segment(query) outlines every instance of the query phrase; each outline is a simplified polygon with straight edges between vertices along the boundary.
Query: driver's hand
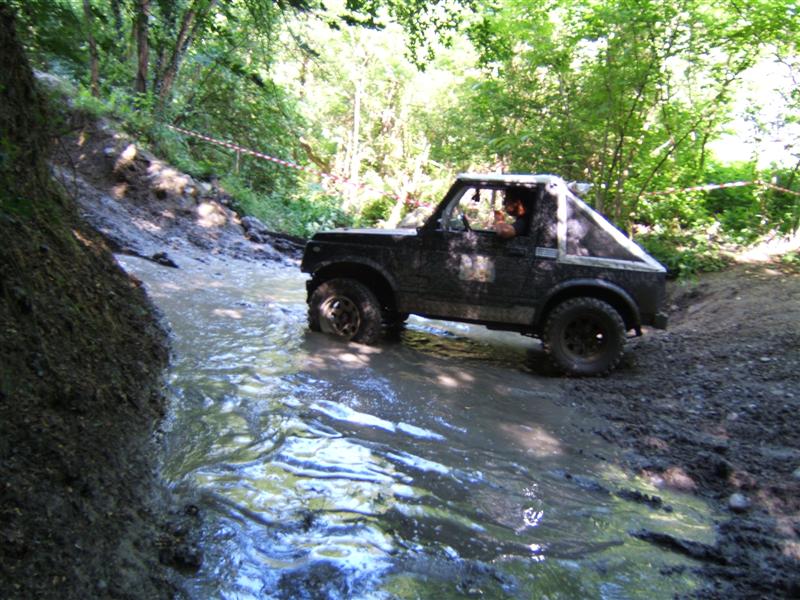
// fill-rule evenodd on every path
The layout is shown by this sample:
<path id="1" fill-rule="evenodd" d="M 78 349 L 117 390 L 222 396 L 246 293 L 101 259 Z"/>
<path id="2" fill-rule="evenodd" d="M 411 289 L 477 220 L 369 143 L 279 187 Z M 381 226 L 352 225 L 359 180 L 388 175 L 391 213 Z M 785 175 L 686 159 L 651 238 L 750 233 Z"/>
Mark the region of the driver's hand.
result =
<path id="1" fill-rule="evenodd" d="M 505 216 L 503 212 L 499 210 L 495 210 L 494 213 L 494 222 L 497 223 L 501 223 L 505 221 Z"/>

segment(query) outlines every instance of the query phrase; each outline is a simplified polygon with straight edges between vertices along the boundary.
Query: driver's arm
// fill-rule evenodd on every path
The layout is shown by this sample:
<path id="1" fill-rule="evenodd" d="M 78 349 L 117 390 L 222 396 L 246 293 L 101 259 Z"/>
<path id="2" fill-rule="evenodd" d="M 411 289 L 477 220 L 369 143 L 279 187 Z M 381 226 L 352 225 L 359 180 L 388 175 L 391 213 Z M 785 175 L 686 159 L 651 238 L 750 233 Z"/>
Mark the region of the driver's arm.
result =
<path id="1" fill-rule="evenodd" d="M 513 226 L 505 221 L 504 212 L 496 210 L 494 213 L 494 229 L 498 236 L 504 239 L 509 239 L 516 236 L 516 230 Z"/>

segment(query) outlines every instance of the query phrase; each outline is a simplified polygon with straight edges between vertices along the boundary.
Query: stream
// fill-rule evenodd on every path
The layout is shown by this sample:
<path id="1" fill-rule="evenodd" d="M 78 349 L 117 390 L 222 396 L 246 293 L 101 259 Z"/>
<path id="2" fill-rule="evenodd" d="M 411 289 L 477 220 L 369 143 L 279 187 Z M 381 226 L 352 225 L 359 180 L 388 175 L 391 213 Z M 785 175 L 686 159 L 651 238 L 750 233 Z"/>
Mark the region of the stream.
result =
<path id="1" fill-rule="evenodd" d="M 172 329 L 173 358 L 167 380 L 171 403 L 165 425 L 163 475 L 179 496 L 191 498 L 202 516 L 204 560 L 198 573 L 182 582 L 190 598 L 373 598 L 377 599 L 448 598 L 670 598 L 694 590 L 693 561 L 633 537 L 629 532 L 644 529 L 711 544 L 714 535 L 710 510 L 695 497 L 656 489 L 617 467 L 616 450 L 594 432 L 602 426 L 570 406 L 570 379 L 542 375 L 531 369 L 531 361 L 545 360 L 538 342 L 515 333 L 490 332 L 482 327 L 412 318 L 399 338 L 371 347 L 340 342 L 306 328 L 305 278 L 297 268 L 218 258 L 184 259 L 177 270 L 128 256 L 117 257 L 126 270 L 141 280 Z M 656 494 L 663 505 L 641 501 Z"/>

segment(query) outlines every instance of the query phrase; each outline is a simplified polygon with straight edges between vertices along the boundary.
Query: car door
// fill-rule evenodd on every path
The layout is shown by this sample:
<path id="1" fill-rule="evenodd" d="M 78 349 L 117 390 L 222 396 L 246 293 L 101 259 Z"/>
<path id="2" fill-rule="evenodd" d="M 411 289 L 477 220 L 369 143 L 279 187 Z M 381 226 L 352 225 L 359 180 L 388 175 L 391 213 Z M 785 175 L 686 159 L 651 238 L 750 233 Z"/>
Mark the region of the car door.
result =
<path id="1" fill-rule="evenodd" d="M 558 259 L 560 255 L 558 233 L 558 209 L 559 199 L 558 195 L 547 193 L 543 191 L 539 196 L 533 215 L 531 230 L 531 240 L 533 244 L 533 253 L 528 279 L 524 285 L 524 294 L 528 302 L 538 304 L 558 282 L 564 278 L 564 267 Z"/>
<path id="2" fill-rule="evenodd" d="M 505 240 L 499 237 L 493 229 L 493 210 L 502 208 L 503 189 L 470 186 L 465 188 L 444 211 L 437 228 L 427 231 L 422 240 L 422 268 L 425 274 L 425 284 L 420 291 L 420 300 L 430 305 L 428 312 L 439 316 L 491 322 L 520 322 L 529 317 L 515 315 L 521 303 L 524 285 L 528 277 L 535 249 L 528 234 Z"/>

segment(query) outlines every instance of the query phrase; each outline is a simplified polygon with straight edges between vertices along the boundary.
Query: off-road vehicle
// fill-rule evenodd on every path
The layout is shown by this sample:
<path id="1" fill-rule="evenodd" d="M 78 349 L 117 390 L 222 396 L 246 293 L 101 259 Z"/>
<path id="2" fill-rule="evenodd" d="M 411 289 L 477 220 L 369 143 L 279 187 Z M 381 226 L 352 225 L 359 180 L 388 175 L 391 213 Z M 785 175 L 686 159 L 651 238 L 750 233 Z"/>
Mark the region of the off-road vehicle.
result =
<path id="1" fill-rule="evenodd" d="M 386 329 L 400 328 L 410 313 L 430 318 L 481 324 L 491 329 L 509 330 L 540 338 L 555 364 L 566 373 L 577 375 L 598 375 L 611 371 L 621 359 L 629 330 L 640 336 L 643 324 L 665 329 L 667 318 L 662 311 L 666 269 L 579 198 L 561 178 L 550 175 L 518 174 L 461 174 L 425 223 L 415 229 L 343 229 L 318 233 L 307 243 L 300 269 L 312 276 L 307 283 L 310 328 L 361 343 L 374 344 Z M 528 218 L 523 233 L 504 240 L 494 230 L 494 211 L 501 208 L 506 194 L 524 195 Z"/>

